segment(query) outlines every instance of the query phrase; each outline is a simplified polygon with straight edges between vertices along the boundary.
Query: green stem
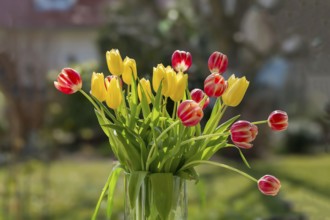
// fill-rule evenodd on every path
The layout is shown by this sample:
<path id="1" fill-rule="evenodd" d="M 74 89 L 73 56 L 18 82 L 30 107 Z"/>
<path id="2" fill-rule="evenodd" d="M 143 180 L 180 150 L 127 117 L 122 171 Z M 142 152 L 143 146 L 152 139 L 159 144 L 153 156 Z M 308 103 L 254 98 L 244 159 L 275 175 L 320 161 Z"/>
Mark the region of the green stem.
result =
<path id="1" fill-rule="evenodd" d="M 106 182 L 106 183 L 103 188 L 100 196 L 96 206 L 91 220 L 96 220 L 97 215 L 102 201 L 109 186 L 109 182 L 111 178 L 112 172 L 113 171 L 111 171 Z"/>
<path id="2" fill-rule="evenodd" d="M 174 105 L 172 114 L 172 118 L 174 121 L 176 114 L 176 113 L 178 102 L 174 102 Z"/>
<path id="3" fill-rule="evenodd" d="M 81 92 L 93 105 L 98 111 L 100 110 L 99 107 L 89 95 L 81 89 L 81 90 L 78 91 Z"/>
<path id="4" fill-rule="evenodd" d="M 231 133 L 229 132 L 225 132 L 227 133 L 217 134 L 219 133 L 213 134 L 204 135 L 197 137 L 191 138 L 188 140 L 184 141 L 179 145 L 183 145 L 188 143 L 192 141 L 200 140 L 208 138 L 222 136 L 228 135 Z"/>
<path id="5" fill-rule="evenodd" d="M 150 163 L 153 161 L 151 161 L 152 155 L 153 153 L 158 141 L 172 128 L 176 125 L 182 121 L 179 120 L 177 121 L 176 121 L 164 130 L 157 138 L 155 142 L 152 146 L 150 150 L 147 158 L 146 169 L 147 170 L 149 170 Z"/>
<path id="6" fill-rule="evenodd" d="M 186 164 L 182 167 L 180 168 L 178 172 L 186 169 L 193 165 L 200 165 L 205 164 L 212 165 L 228 169 L 229 170 L 236 172 L 255 182 L 257 182 L 259 181 L 255 178 L 245 173 L 244 172 L 232 167 L 225 164 L 215 162 L 211 161 L 197 160 L 199 161 L 193 161 Z"/>
<path id="7" fill-rule="evenodd" d="M 253 122 L 251 123 L 256 125 L 259 124 L 263 124 L 268 123 L 268 120 L 264 120 L 260 121 Z"/>

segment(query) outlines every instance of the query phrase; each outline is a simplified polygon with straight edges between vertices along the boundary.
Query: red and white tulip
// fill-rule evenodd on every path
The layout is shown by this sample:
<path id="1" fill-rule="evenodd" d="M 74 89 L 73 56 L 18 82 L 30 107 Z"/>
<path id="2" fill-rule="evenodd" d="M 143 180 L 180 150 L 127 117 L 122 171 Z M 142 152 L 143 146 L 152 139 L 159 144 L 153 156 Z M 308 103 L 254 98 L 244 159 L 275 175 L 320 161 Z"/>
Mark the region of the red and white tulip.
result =
<path id="1" fill-rule="evenodd" d="M 217 73 L 221 74 L 225 72 L 227 68 L 228 64 L 228 59 L 226 55 L 217 51 L 212 53 L 208 60 L 208 67 L 211 73 Z"/>
<path id="2" fill-rule="evenodd" d="M 204 114 L 203 113 L 202 107 L 196 102 L 192 100 L 185 100 L 179 105 L 178 110 L 177 112 L 178 116 L 183 124 L 183 125 L 188 126 L 194 126 L 198 124 L 201 120 L 202 119 Z"/>
<path id="3" fill-rule="evenodd" d="M 192 100 L 193 100 L 198 103 L 199 103 L 204 99 L 205 99 L 204 102 L 202 109 L 205 109 L 208 105 L 210 101 L 208 96 L 206 99 L 206 94 L 200 89 L 195 89 L 191 91 L 191 96 Z"/>
<path id="4" fill-rule="evenodd" d="M 178 72 L 184 72 L 188 70 L 192 64 L 192 57 L 190 53 L 188 52 L 177 50 L 172 54 L 172 60 L 171 58 L 172 63 L 172 67 Z"/>
<path id="5" fill-rule="evenodd" d="M 65 94 L 72 94 L 78 91 L 82 88 L 82 80 L 80 75 L 78 72 L 71 68 L 65 68 L 63 69 L 62 69 L 57 78 L 57 81 L 54 82 L 54 86 L 60 91 Z"/>
<path id="6" fill-rule="evenodd" d="M 277 195 L 281 187 L 281 184 L 279 180 L 275 177 L 271 175 L 266 175 L 262 177 L 258 180 L 258 187 L 260 191 L 261 192 L 266 195 L 274 196 Z"/>
<path id="7" fill-rule="evenodd" d="M 231 126 L 230 131 L 231 135 L 231 139 L 235 145 L 241 148 L 248 149 L 252 147 L 253 145 L 249 142 L 252 142 L 256 137 L 258 133 L 258 127 L 255 125 L 247 121 L 241 120 L 236 122 Z"/>
<path id="8" fill-rule="evenodd" d="M 204 82 L 204 92 L 210 97 L 219 97 L 224 93 L 227 88 L 227 83 L 224 78 L 223 76 L 218 73 L 213 73 L 206 78 Z"/>
<path id="9" fill-rule="evenodd" d="M 282 131 L 287 129 L 288 125 L 288 116 L 286 112 L 279 110 L 275 110 L 269 115 L 268 120 L 268 124 L 271 129 L 275 131 Z"/>

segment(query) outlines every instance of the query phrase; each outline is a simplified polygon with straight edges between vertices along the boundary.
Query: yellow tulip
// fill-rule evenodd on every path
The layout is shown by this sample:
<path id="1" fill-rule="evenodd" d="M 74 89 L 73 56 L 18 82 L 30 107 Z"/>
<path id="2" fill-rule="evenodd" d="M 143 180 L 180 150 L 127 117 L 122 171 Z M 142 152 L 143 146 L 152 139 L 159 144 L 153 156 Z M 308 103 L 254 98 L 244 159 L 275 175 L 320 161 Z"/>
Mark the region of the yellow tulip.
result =
<path id="1" fill-rule="evenodd" d="M 113 109 L 117 109 L 120 105 L 122 101 L 122 96 L 120 84 L 119 80 L 117 77 L 113 77 L 110 81 L 108 80 L 106 80 L 107 90 L 106 103 L 109 107 Z"/>
<path id="2" fill-rule="evenodd" d="M 113 49 L 111 50 L 106 52 L 106 59 L 109 71 L 114 75 L 119 76 L 122 74 L 123 70 L 123 63 L 122 58 L 118 49 Z"/>
<path id="3" fill-rule="evenodd" d="M 234 74 L 228 79 L 228 86 L 222 97 L 224 104 L 230 106 L 234 107 L 240 104 L 246 92 L 249 85 L 249 81 L 247 81 L 246 77 L 238 78 L 236 78 Z"/>
<path id="4" fill-rule="evenodd" d="M 163 64 L 158 64 L 156 68 L 155 66 L 153 69 L 153 72 L 152 85 L 155 92 L 157 92 L 160 85 L 161 81 L 164 77 L 166 73 L 165 66 L 164 68 Z"/>
<path id="5" fill-rule="evenodd" d="M 138 92 L 139 100 L 141 101 L 143 97 L 143 94 L 141 89 L 143 89 L 143 91 L 147 99 L 148 104 L 152 103 L 151 102 L 151 97 L 152 93 L 151 90 L 150 81 L 145 79 L 146 78 L 143 78 L 140 81 L 139 85 L 138 83 Z"/>
<path id="6" fill-rule="evenodd" d="M 173 92 L 174 92 L 176 77 L 176 73 L 173 69 L 172 67 L 168 66 L 165 69 L 165 74 L 162 87 L 162 95 L 164 95 L 166 97 L 170 97 Z"/>
<path id="7" fill-rule="evenodd" d="M 106 97 L 106 89 L 105 84 L 104 77 L 103 73 L 97 73 L 93 72 L 91 82 L 91 91 L 90 93 L 101 102 L 105 101 Z"/>
<path id="8" fill-rule="evenodd" d="M 172 92 L 170 96 L 170 97 L 173 101 L 177 102 L 183 99 L 184 93 L 186 89 L 187 85 L 187 83 L 188 75 L 181 72 L 179 72 L 175 77 L 175 79 L 173 83 L 173 87 Z"/>
<path id="9" fill-rule="evenodd" d="M 123 65 L 123 69 L 122 78 L 124 82 L 128 85 L 130 85 L 132 82 L 132 73 L 134 77 L 135 80 L 137 77 L 137 69 L 135 60 L 128 57 L 127 56 L 124 60 Z"/>

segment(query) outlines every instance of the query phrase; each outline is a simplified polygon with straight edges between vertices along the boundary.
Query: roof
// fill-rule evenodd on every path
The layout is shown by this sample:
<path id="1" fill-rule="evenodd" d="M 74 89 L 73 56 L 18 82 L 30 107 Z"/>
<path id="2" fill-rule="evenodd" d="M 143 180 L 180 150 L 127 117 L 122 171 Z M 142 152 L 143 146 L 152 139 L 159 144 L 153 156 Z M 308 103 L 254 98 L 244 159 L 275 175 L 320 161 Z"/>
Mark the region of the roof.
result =
<path id="1" fill-rule="evenodd" d="M 74 27 L 93 27 L 103 25 L 105 20 L 103 11 L 107 0 L 23 0 L 1 0 L 0 7 L 0 27 L 11 28 L 35 28 Z"/>

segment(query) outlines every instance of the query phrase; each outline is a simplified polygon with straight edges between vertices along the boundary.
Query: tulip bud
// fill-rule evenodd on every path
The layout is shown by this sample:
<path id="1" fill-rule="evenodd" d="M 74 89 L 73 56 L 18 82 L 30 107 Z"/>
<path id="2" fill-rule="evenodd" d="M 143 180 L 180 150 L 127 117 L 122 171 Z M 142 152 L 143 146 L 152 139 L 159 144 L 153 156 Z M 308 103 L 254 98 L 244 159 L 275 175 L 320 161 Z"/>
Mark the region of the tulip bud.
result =
<path id="1" fill-rule="evenodd" d="M 105 84 L 104 77 L 103 73 L 97 73 L 93 72 L 91 82 L 91 89 L 90 93 L 97 99 L 101 102 L 105 101 L 106 97 L 106 89 Z"/>
<path id="2" fill-rule="evenodd" d="M 206 95 L 201 89 L 195 89 L 191 91 L 191 96 L 192 100 L 193 100 L 198 103 L 199 103 L 203 100 Z M 204 109 L 208 106 L 210 99 L 209 101 L 209 97 L 207 97 L 204 102 L 202 109 Z"/>
<path id="3" fill-rule="evenodd" d="M 288 125 L 288 116 L 286 112 L 280 110 L 276 110 L 271 113 L 268 118 L 268 124 L 271 129 L 275 131 L 282 131 L 287 129 Z"/>
<path id="4" fill-rule="evenodd" d="M 227 87 L 227 83 L 222 76 L 218 73 L 213 73 L 206 78 L 204 82 L 204 90 L 206 94 L 210 97 L 219 97 L 226 91 Z"/>
<path id="5" fill-rule="evenodd" d="M 122 96 L 120 84 L 118 77 L 112 77 L 110 81 L 108 80 L 105 81 L 106 83 L 107 90 L 106 103 L 109 107 L 113 109 L 117 109 L 120 105 L 122 100 Z"/>
<path id="6" fill-rule="evenodd" d="M 203 117 L 203 113 L 202 109 L 199 105 L 199 104 L 192 100 L 185 100 L 179 105 L 177 113 L 181 121 L 184 126 L 194 126 L 198 124 L 201 120 Z"/>
<path id="7" fill-rule="evenodd" d="M 152 83 L 154 91 L 157 92 L 160 85 L 161 81 L 164 77 L 166 73 L 165 66 L 164 68 L 163 64 L 158 64 L 156 68 L 155 66 L 153 69 L 153 74 Z"/>
<path id="8" fill-rule="evenodd" d="M 80 74 L 73 69 L 69 68 L 65 68 L 63 69 L 62 69 L 57 78 L 57 81 L 54 81 L 54 86 L 61 92 L 65 94 L 72 94 L 76 92 L 82 88 L 82 80 Z"/>
<path id="9" fill-rule="evenodd" d="M 136 64 L 135 60 L 128 57 L 127 56 L 124 60 L 123 65 L 123 69 L 122 78 L 124 82 L 128 85 L 130 85 L 132 82 L 132 74 L 135 80 L 137 77 L 137 71 Z"/>
<path id="10" fill-rule="evenodd" d="M 227 68 L 228 63 L 228 59 L 226 55 L 217 51 L 212 53 L 208 60 L 208 66 L 211 73 L 217 73 L 221 74 L 225 72 Z"/>
<path id="11" fill-rule="evenodd" d="M 105 78 L 105 86 L 107 90 L 107 86 L 108 84 L 106 83 L 108 80 L 109 84 L 110 82 L 113 78 L 115 78 L 119 81 L 120 87 L 121 89 L 123 85 L 123 83 L 120 77 L 118 77 L 114 75 L 109 75 Z"/>
<path id="12" fill-rule="evenodd" d="M 140 83 L 138 85 L 138 96 L 140 101 L 141 101 L 143 97 L 143 92 L 142 94 L 141 87 L 142 87 L 144 93 L 148 103 L 149 105 L 151 102 L 151 98 L 152 94 L 151 90 L 150 81 L 145 79 L 146 78 L 142 78 L 140 81 Z"/>
<path id="13" fill-rule="evenodd" d="M 261 192 L 266 195 L 270 195 L 273 196 L 277 195 L 281 187 L 281 184 L 279 180 L 275 177 L 271 175 L 266 175 L 262 177 L 258 180 L 258 187 L 260 191 Z"/>
<path id="14" fill-rule="evenodd" d="M 249 85 L 249 81 L 247 81 L 245 77 L 240 78 L 236 78 L 234 74 L 228 79 L 228 87 L 222 96 L 223 101 L 225 105 L 234 107 L 238 105 L 239 105 L 243 98 Z"/>
<path id="15" fill-rule="evenodd" d="M 170 97 L 173 101 L 177 102 L 183 99 L 187 85 L 187 83 L 188 75 L 181 72 L 177 73 L 179 74 L 174 75 L 174 81 L 172 82 L 168 82 L 172 84 L 172 88 L 173 88 L 171 92 Z"/>
<path id="16" fill-rule="evenodd" d="M 122 74 L 123 70 L 123 63 L 122 58 L 118 49 L 113 49 L 111 50 L 106 52 L 106 59 L 109 71 L 114 75 L 119 76 Z"/>
<path id="17" fill-rule="evenodd" d="M 190 53 L 188 52 L 177 50 L 172 54 L 172 67 L 178 72 L 183 72 L 187 71 L 190 67 L 192 63 L 192 57 Z"/>
<path id="18" fill-rule="evenodd" d="M 252 142 L 256 137 L 258 133 L 258 127 L 250 122 L 241 120 L 236 122 L 231 126 L 230 131 L 231 135 L 231 139 L 235 145 L 241 148 L 248 149 L 252 147 L 253 145 L 249 142 Z"/>

